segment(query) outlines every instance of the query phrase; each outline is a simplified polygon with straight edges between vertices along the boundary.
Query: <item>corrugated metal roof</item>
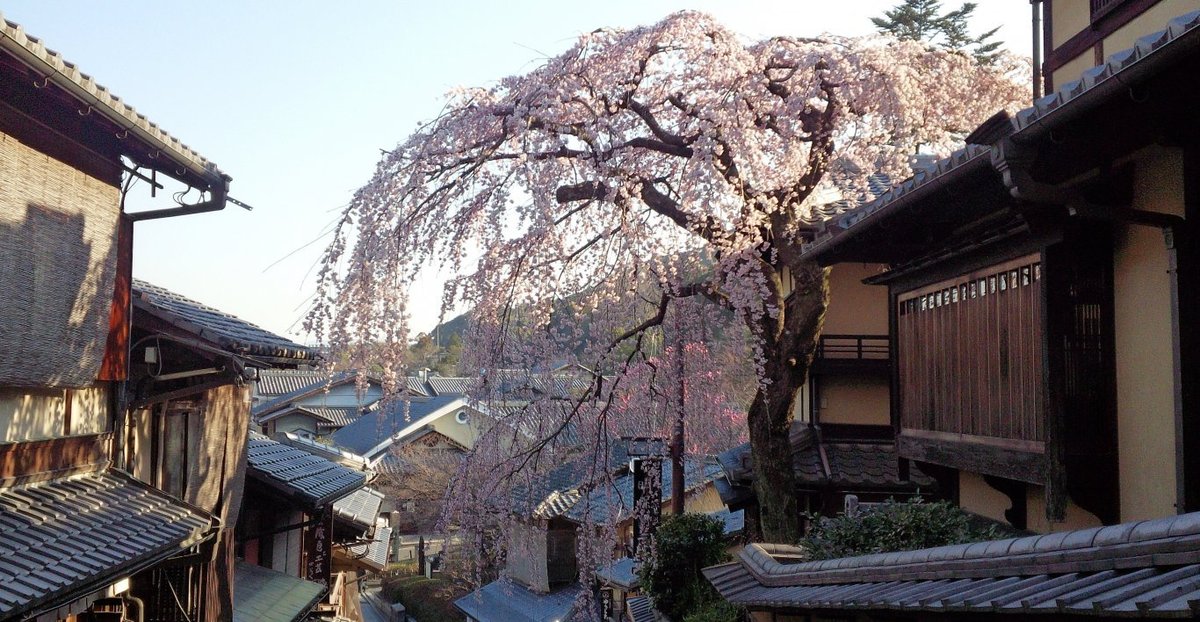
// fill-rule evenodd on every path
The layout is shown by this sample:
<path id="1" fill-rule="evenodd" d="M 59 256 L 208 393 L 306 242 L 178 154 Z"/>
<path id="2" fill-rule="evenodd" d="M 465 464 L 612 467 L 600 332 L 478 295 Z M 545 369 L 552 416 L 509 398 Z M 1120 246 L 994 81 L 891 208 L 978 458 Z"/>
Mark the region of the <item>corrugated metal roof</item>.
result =
<path id="1" fill-rule="evenodd" d="M 575 601 L 582 592 L 582 586 L 574 584 L 547 594 L 537 594 L 521 586 L 507 581 L 501 580 L 490 583 L 455 601 L 454 605 L 471 617 L 482 622 L 556 622 L 569 620 L 574 610 Z"/>
<path id="2" fill-rule="evenodd" d="M 303 618 L 317 605 L 327 589 L 322 585 L 238 560 L 235 566 L 233 605 L 233 622 L 294 622 Z"/>
<path id="3" fill-rule="evenodd" d="M 247 450 L 249 475 L 313 506 L 320 506 L 344 496 L 363 486 L 366 480 L 366 474 L 320 457 L 308 452 L 270 439 L 263 435 L 251 432 Z"/>
<path id="4" fill-rule="evenodd" d="M 0 490 L 0 619 L 23 618 L 44 609 L 60 606 L 80 597 L 114 580 L 172 555 L 202 539 L 212 526 L 212 517 L 117 470 L 79 475 Z"/>
<path id="5" fill-rule="evenodd" d="M 363 487 L 335 501 L 333 506 L 335 518 L 342 520 L 365 531 L 375 525 L 384 496 L 381 492 L 368 487 Z"/>
<path id="6" fill-rule="evenodd" d="M 392 531 L 390 527 L 380 525 L 375 528 L 373 536 L 369 543 L 353 545 L 348 548 L 348 552 L 356 559 L 379 571 L 384 570 L 387 566 L 390 549 Z"/>
<path id="7" fill-rule="evenodd" d="M 316 360 L 317 350 L 296 343 L 229 314 L 141 280 L 134 279 L 132 292 L 134 306 L 179 328 L 197 337 L 216 344 L 231 353 L 289 359 L 299 362 Z"/>
<path id="8" fill-rule="evenodd" d="M 1200 614 L 1200 512 L 1155 520 L 1003 540 L 813 562 L 791 563 L 804 556 L 801 548 L 779 545 L 748 545 L 737 562 L 705 569 L 705 574 L 725 599 L 739 605 L 801 609 L 921 610 L 984 613 L 1048 613 L 1187 617 Z"/>

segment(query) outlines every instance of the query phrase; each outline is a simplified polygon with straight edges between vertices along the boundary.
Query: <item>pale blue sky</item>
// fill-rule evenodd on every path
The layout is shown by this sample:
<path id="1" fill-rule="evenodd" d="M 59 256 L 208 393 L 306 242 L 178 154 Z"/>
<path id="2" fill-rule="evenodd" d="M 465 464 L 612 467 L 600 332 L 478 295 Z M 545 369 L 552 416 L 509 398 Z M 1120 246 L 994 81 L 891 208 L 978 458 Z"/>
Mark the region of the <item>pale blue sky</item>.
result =
<path id="1" fill-rule="evenodd" d="M 438 114 L 443 93 L 459 85 L 485 85 L 534 67 L 540 59 L 566 49 L 577 34 L 603 26 L 634 26 L 684 8 L 704 10 L 750 38 L 768 35 L 865 34 L 872 30 L 868 19 L 899 0 L 662 1 L 657 0 L 543 1 L 348 1 L 344 2 L 219 0 L 202 2 L 130 1 L 6 0 L 0 10 L 148 117 L 232 175 L 231 195 L 256 207 L 251 213 L 232 206 L 216 213 L 137 224 L 134 275 L 295 338 L 312 285 L 310 271 L 323 247 L 323 240 L 282 259 L 319 236 L 356 189 L 370 177 L 382 149 L 391 149 L 422 121 Z M 1029 0 L 982 0 L 977 27 L 1003 26 L 999 36 L 1015 51 L 1027 55 L 1031 44 Z M 440 294 L 414 301 L 414 326 L 425 330 L 435 323 Z"/>

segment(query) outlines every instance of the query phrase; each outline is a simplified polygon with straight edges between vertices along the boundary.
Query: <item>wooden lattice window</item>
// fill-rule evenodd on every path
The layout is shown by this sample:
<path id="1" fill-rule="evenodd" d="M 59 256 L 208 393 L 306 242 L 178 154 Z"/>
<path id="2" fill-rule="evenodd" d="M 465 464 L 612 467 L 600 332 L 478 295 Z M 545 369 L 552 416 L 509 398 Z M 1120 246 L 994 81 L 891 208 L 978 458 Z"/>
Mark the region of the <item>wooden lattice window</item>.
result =
<path id="1" fill-rule="evenodd" d="M 1121 5 L 1128 1 L 1126 0 L 1090 0 L 1090 18 L 1093 23 L 1108 14 Z"/>

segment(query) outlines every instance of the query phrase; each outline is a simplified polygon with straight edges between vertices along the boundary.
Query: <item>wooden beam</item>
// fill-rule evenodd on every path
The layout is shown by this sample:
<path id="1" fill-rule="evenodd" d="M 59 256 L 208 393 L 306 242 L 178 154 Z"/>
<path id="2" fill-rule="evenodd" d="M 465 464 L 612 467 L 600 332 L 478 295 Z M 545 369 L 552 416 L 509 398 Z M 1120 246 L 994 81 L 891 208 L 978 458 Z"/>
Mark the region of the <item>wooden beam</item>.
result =
<path id="1" fill-rule="evenodd" d="M 1042 452 L 1003 447 L 964 440 L 924 438 L 910 435 L 905 429 L 897 439 L 897 450 L 901 457 L 985 475 L 990 475 L 1040 485 L 1045 484 L 1044 457 Z"/>
<path id="2" fill-rule="evenodd" d="M 108 432 L 95 435 L 75 436 L 17 443 L 0 444 L 0 487 L 52 479 L 69 473 L 96 470 L 108 465 L 112 434 Z"/>
<path id="3" fill-rule="evenodd" d="M 1181 513 L 1200 511 L 1200 303 L 1196 294 L 1200 289 L 1200 198 L 1200 146 L 1193 144 L 1184 150 L 1184 185 L 1185 223 L 1173 231 L 1170 274 L 1171 278 L 1176 444 L 1177 511 Z"/>
<path id="4" fill-rule="evenodd" d="M 1051 521 L 1062 520 L 1066 510 L 1065 423 L 1063 392 L 1064 355 L 1061 345 L 1054 337 L 1064 334 L 1062 312 L 1065 305 L 1059 300 L 1068 287 L 1063 245 L 1059 243 L 1043 252 L 1043 277 L 1045 281 L 1039 301 L 1042 323 L 1041 331 L 1042 337 L 1039 347 L 1042 361 L 1043 407 L 1046 444 L 1043 467 L 1044 471 L 1046 518 Z"/>

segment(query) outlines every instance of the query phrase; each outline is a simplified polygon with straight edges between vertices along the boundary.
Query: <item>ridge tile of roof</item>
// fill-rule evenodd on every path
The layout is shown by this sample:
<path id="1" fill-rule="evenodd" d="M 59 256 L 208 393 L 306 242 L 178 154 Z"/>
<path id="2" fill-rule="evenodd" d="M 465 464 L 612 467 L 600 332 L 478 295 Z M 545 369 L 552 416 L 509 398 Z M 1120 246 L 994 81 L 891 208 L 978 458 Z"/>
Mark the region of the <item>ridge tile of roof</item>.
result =
<path id="1" fill-rule="evenodd" d="M 222 175 L 217 166 L 162 129 L 94 80 L 91 76 L 80 71 L 76 65 L 65 60 L 61 54 L 49 48 L 38 38 L 26 33 L 22 26 L 7 20 L 0 13 L 0 47 L 15 55 L 23 62 L 71 92 L 73 96 L 90 105 L 98 106 L 108 118 L 158 144 L 176 159 L 194 169 L 197 174 L 214 179 Z"/>

